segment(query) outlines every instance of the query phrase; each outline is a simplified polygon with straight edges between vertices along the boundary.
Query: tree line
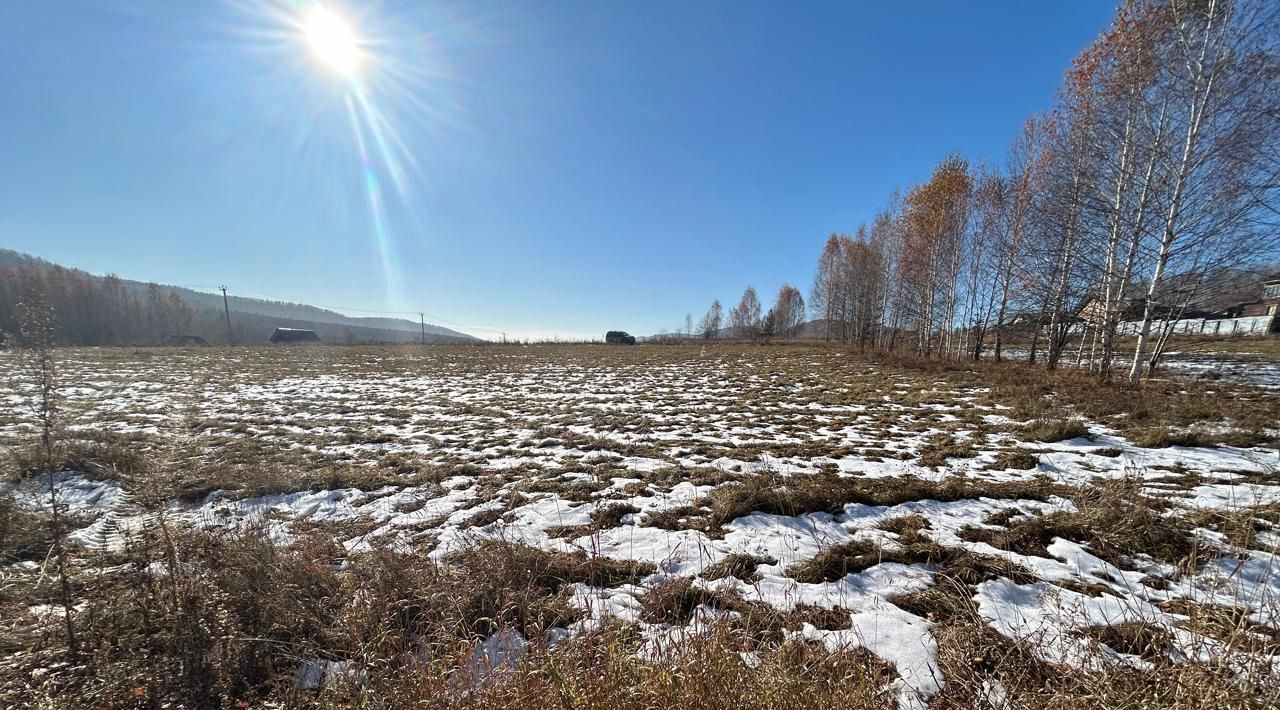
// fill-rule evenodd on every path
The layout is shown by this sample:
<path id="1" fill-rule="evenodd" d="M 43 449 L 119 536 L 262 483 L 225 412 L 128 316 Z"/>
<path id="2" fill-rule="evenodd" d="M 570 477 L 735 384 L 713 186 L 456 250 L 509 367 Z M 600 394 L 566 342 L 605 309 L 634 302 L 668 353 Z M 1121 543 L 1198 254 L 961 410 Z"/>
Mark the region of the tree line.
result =
<path id="1" fill-rule="evenodd" d="M 0 346 L 12 345 L 21 329 L 21 313 L 32 304 L 46 304 L 53 315 L 52 342 L 58 345 L 89 346 L 137 346 L 179 344 L 203 341 L 216 344 L 228 343 L 227 321 L 221 295 L 200 293 L 176 287 L 125 280 L 113 274 L 101 277 L 39 259 L 0 249 Z M 416 324 L 405 330 L 349 323 L 312 320 L 304 317 L 326 313 L 320 309 L 282 302 L 252 301 L 252 307 L 270 312 L 260 313 L 236 309 L 248 299 L 231 298 L 231 341 L 237 344 L 258 344 L 267 342 L 277 326 L 315 330 L 324 343 L 347 344 L 418 341 L 421 334 Z M 426 332 L 427 342 L 470 342 L 464 338 Z"/>
<path id="2" fill-rule="evenodd" d="M 56 317 L 53 337 L 56 342 L 95 346 L 163 344 L 193 332 L 197 326 L 197 313 L 176 290 L 151 283 L 140 289 L 130 285 L 114 274 L 99 278 L 80 271 L 42 262 L 38 264 L 0 267 L 0 333 L 19 333 L 23 305 L 36 302 L 47 303 Z"/>
<path id="3" fill-rule="evenodd" d="M 1280 248 L 1275 197 L 1280 160 L 1280 4 L 1265 0 L 1130 0 L 1121 5 L 1111 25 L 1072 61 L 1050 111 L 1028 118 L 999 165 L 975 165 L 958 154 L 941 159 L 926 182 L 892 194 L 871 223 L 827 239 L 820 254 L 807 308 L 824 338 L 879 348 L 911 350 L 925 357 L 1007 357 L 1010 327 L 1024 324 L 1026 357 L 1054 369 L 1070 354 L 1106 379 L 1121 371 L 1134 383 L 1156 369 L 1177 321 L 1219 290 L 1239 282 L 1226 276 L 1263 267 Z M 750 336 L 763 327 L 753 289 L 729 314 L 731 335 Z M 720 307 L 717 301 L 703 320 L 703 334 L 719 333 Z M 1122 343 L 1120 323 L 1136 322 L 1136 338 Z"/>
<path id="4" fill-rule="evenodd" d="M 704 338 L 766 339 L 774 337 L 787 338 L 799 336 L 805 323 L 806 306 L 801 291 L 789 284 L 784 284 L 779 290 L 771 307 L 765 312 L 755 287 L 748 286 L 735 306 L 726 314 L 720 301 L 716 298 L 698 323 L 696 334 Z M 695 334 L 692 316 L 686 316 L 685 334 L 691 336 Z"/>

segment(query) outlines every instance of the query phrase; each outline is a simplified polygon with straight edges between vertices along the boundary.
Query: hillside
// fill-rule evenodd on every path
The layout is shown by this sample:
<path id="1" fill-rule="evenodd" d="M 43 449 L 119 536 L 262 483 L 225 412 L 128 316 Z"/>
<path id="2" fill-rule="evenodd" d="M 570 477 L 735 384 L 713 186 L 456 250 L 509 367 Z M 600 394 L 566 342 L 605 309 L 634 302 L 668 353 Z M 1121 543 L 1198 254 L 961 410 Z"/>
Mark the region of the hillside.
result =
<path id="1" fill-rule="evenodd" d="M 93 274 L 11 250 L 0 248 L 0 331 L 13 332 L 17 326 L 13 308 L 26 290 L 35 285 L 51 300 L 60 318 L 60 341 L 75 345 L 158 344 L 180 335 L 196 335 L 213 342 L 225 342 L 226 329 L 222 294 Z M 265 343 L 276 327 L 314 329 L 325 343 L 418 342 L 424 330 L 427 343 L 456 343 L 481 342 L 475 337 L 437 325 L 420 323 L 406 319 L 354 317 L 310 305 L 235 296 L 228 297 L 233 337 L 236 343 Z"/>

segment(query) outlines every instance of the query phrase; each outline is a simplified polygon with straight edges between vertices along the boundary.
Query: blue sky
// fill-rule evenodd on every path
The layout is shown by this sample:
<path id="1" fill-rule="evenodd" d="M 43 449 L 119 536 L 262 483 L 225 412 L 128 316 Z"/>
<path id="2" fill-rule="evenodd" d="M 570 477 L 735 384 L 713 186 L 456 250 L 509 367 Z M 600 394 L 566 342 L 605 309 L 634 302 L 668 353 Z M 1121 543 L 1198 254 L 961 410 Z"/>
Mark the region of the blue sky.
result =
<path id="1" fill-rule="evenodd" d="M 688 311 L 697 319 L 714 297 L 730 305 L 750 283 L 767 303 L 784 281 L 807 289 L 824 236 L 870 219 L 892 190 L 922 180 L 945 154 L 956 150 L 976 161 L 997 161 L 1027 115 L 1047 108 L 1069 60 L 1109 22 L 1114 5 L 1107 2 L 619 2 L 609 1 L 324 3 L 352 26 L 363 52 L 356 84 L 316 60 L 297 27 L 313 2 L 44 0 L 0 3 L 0 87 L 0 245 L 99 273 L 206 288 L 225 283 L 234 292 L 362 311 L 428 312 L 428 320 L 486 336 L 596 336 L 613 327 L 643 334 L 679 327 Z"/>

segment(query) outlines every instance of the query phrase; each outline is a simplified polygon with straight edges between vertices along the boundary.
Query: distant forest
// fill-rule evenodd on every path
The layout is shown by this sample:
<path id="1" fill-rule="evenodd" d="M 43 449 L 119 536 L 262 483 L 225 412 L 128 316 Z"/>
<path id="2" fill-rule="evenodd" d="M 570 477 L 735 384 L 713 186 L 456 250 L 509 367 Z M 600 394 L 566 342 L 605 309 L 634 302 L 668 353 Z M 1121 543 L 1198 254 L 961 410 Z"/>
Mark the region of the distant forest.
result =
<path id="1" fill-rule="evenodd" d="M 209 294 L 182 288 L 122 279 L 115 275 L 98 276 L 12 251 L 0 249 L 0 333 L 11 334 L 17 331 L 17 305 L 36 294 L 52 304 L 57 320 L 57 343 L 65 345 L 102 346 L 170 344 L 194 336 L 219 344 L 227 342 L 227 330 L 221 294 Z M 233 341 L 239 344 L 265 344 L 276 327 L 315 329 L 322 341 L 330 343 L 417 342 L 423 335 L 418 322 L 387 318 L 353 318 L 312 306 L 235 297 L 230 302 Z M 434 325 L 425 326 L 427 343 L 477 342 L 471 336 Z"/>

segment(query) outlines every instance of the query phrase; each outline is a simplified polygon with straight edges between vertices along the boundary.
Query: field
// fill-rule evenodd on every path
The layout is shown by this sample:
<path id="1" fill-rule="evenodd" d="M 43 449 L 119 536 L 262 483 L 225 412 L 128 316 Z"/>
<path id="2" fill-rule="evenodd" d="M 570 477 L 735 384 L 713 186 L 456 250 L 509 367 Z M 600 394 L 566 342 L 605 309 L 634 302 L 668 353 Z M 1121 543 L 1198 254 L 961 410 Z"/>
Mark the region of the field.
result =
<path id="1" fill-rule="evenodd" d="M 15 707 L 473 706 L 478 707 L 1268 707 L 1280 701 L 1280 458 L 1280 392 L 1225 380 L 1157 379 L 1138 389 L 1100 383 L 1079 371 L 1051 373 L 1017 364 L 924 361 L 830 347 L 717 344 L 683 346 L 90 349 L 57 351 L 62 413 L 55 474 L 39 462 L 37 430 L 25 406 L 33 391 L 12 353 L 0 353 L 11 379 L 0 415 L 0 441 L 8 450 L 0 510 L 0 704 Z M 51 485 L 62 516 L 52 522 Z"/>

